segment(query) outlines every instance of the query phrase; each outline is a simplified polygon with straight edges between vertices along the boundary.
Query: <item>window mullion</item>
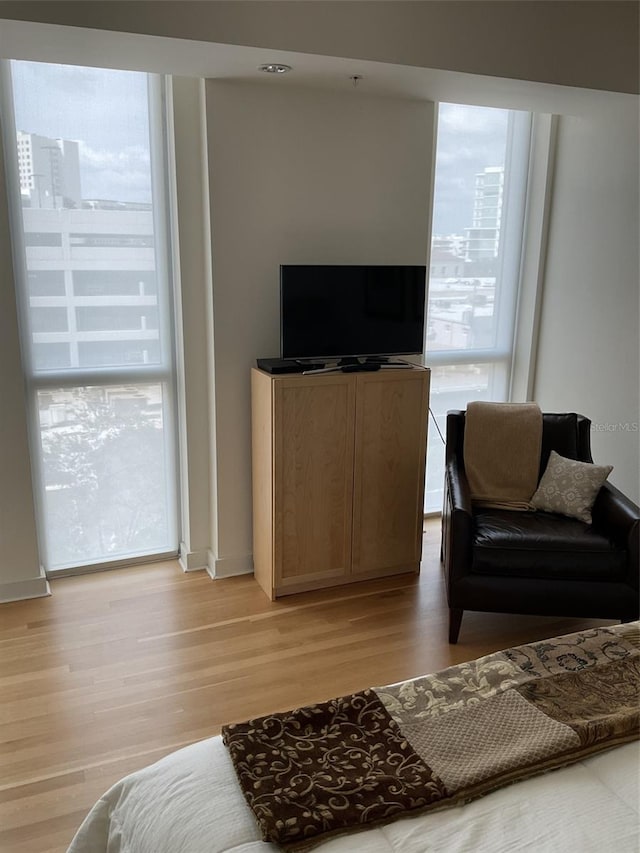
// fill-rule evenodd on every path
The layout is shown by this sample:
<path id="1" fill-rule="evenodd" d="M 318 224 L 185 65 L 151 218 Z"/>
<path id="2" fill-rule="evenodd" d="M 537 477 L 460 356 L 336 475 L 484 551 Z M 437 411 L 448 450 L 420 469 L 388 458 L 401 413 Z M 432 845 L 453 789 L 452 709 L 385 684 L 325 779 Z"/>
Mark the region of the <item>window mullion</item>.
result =
<path id="1" fill-rule="evenodd" d="M 173 374 L 169 367 L 159 366 L 151 366 L 143 368 L 123 368 L 47 371 L 37 371 L 26 377 L 27 387 L 36 388 L 61 388 L 124 384 L 145 384 L 171 381 Z"/>
<path id="2" fill-rule="evenodd" d="M 467 350 L 450 350 L 430 351 L 428 355 L 429 366 L 440 366 L 464 364 L 481 364 L 503 362 L 509 363 L 512 357 L 510 349 L 480 349 L 476 350 L 471 349 Z"/>

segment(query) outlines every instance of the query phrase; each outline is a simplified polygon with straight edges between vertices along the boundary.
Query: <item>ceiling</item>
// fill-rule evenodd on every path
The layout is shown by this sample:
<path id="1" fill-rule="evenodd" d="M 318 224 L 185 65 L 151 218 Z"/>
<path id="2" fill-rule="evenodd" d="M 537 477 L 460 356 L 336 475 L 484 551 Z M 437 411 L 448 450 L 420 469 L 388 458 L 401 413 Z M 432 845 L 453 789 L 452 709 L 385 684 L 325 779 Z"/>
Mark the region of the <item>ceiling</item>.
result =
<path id="1" fill-rule="evenodd" d="M 540 83 L 380 62 L 192 40 L 3 19 L 0 23 L 0 57 L 111 68 L 117 68 L 285 87 L 311 87 L 343 92 L 352 97 L 385 96 L 482 105 L 545 112 L 587 114 L 599 107 L 618 106 L 622 103 L 637 104 L 637 96 Z M 272 62 L 285 63 L 294 68 L 287 75 L 267 75 L 257 69 L 259 65 Z M 352 79 L 356 74 L 360 78 L 355 87 Z"/>

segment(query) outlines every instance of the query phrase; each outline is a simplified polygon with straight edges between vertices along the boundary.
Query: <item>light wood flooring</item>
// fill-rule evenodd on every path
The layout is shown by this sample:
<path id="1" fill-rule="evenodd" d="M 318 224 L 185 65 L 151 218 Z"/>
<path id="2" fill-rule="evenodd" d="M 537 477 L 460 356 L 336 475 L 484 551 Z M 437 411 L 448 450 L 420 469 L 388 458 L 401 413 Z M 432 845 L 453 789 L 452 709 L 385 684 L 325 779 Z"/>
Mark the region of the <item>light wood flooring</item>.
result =
<path id="1" fill-rule="evenodd" d="M 0 605 L 0 853 L 62 853 L 93 802 L 119 778 L 188 743 L 219 733 L 222 724 L 329 698 L 360 689 L 406 679 L 509 646 L 598 624 L 594 621 L 465 613 L 458 646 L 448 646 L 446 604 L 439 560 L 439 520 L 427 521 L 421 576 L 401 576 L 269 601 L 250 575 L 213 582 L 204 572 L 183 574 L 175 561 L 51 581 L 50 598 Z"/>

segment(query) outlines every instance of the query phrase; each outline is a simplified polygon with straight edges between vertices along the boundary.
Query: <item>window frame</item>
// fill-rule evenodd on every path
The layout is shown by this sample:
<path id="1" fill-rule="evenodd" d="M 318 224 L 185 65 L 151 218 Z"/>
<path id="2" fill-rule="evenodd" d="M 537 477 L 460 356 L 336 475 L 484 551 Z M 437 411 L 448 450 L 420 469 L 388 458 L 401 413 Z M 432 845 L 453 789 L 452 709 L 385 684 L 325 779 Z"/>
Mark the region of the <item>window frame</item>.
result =
<path id="1" fill-rule="evenodd" d="M 502 244 L 499 275 L 509 274 L 516 283 L 508 304 L 503 307 L 498 342 L 494 347 L 461 350 L 430 350 L 425 339 L 425 359 L 431 368 L 459 365 L 495 365 L 496 369 L 506 370 L 503 401 L 531 400 L 535 374 L 535 361 L 542 296 L 543 274 L 549 223 L 557 124 L 557 116 L 512 111 L 528 117 L 528 121 L 510 129 L 511 138 L 507 142 L 504 177 L 507 205 L 503 207 L 501 218 L 506 231 Z M 526 167 L 523 178 L 524 191 L 520 205 L 514 202 L 509 172 L 514 140 L 523 150 L 526 145 Z M 432 410 L 431 438 L 436 434 L 438 443 L 444 443 L 444 423 L 440 424 Z M 435 104 L 436 132 L 434 136 L 433 161 L 434 188 L 437 148 L 437 122 L 440 104 Z M 441 510 L 427 504 L 428 491 L 425 486 L 425 515 L 437 515 Z M 515 206 L 515 215 L 508 216 L 509 203 L 513 214 Z M 432 225 L 431 247 L 434 237 Z M 514 240 L 514 233 L 521 236 Z M 505 243 L 509 250 L 504 252 Z"/>
<path id="2" fill-rule="evenodd" d="M 161 344 L 161 359 L 158 363 L 83 368 L 37 369 L 33 362 L 29 317 L 30 301 L 25 233 L 22 222 L 20 198 L 19 157 L 11 76 L 11 63 L 16 60 L 0 59 L 0 100 L 3 116 L 2 122 L 11 241 L 24 384 L 36 527 L 40 560 L 46 577 L 59 577 L 175 558 L 179 555 L 182 523 L 180 512 L 179 477 L 179 454 L 176 355 L 175 309 L 173 230 L 171 147 L 168 140 L 168 114 L 172 108 L 170 79 L 163 75 L 146 73 L 149 116 L 150 170 L 152 197 L 153 235 L 162 239 L 162 250 L 155 246 L 155 275 L 166 283 L 162 293 L 158 293 L 159 337 Z M 168 530 L 173 546 L 146 554 L 119 555 L 112 559 L 75 562 L 63 567 L 50 566 L 46 529 L 46 516 L 38 405 L 38 394 L 41 390 L 159 384 L 162 389 L 162 413 L 166 482 L 171 491 L 167 496 Z"/>

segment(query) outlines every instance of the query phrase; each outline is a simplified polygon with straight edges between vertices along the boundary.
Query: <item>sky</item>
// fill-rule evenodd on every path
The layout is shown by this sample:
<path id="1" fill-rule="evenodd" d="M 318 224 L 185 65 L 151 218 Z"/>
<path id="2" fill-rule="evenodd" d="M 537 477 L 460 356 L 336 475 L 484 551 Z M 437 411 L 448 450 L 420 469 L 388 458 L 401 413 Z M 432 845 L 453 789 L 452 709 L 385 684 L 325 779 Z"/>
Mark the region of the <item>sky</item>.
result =
<path id="1" fill-rule="evenodd" d="M 79 141 L 82 197 L 141 202 L 151 202 L 148 111 L 147 104 L 147 75 L 143 73 L 47 64 L 34 62 L 13 61 L 11 65 L 17 130 L 51 137 Z"/>

